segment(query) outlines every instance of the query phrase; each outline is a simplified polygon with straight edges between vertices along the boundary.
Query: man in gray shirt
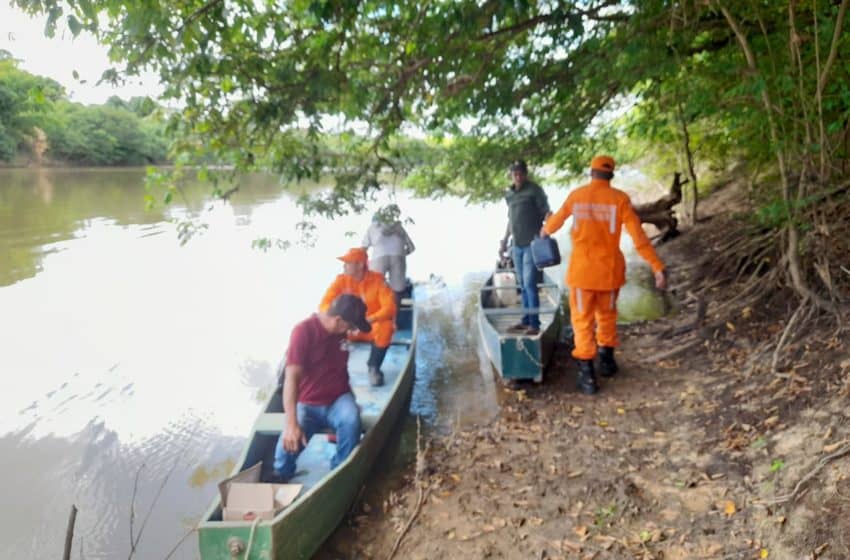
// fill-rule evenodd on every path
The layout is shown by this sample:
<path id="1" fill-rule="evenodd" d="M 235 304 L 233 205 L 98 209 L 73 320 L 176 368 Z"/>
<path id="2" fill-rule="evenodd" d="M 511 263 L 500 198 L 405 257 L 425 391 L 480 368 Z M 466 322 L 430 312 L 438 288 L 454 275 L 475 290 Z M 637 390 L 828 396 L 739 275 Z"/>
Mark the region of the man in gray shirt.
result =
<path id="1" fill-rule="evenodd" d="M 501 242 L 501 255 L 506 249 L 508 237 L 513 235 L 513 260 L 518 282 L 521 288 L 523 308 L 530 309 L 539 309 L 539 297 L 537 289 L 537 271 L 533 262 L 530 244 L 538 233 L 544 221 L 551 213 L 546 195 L 540 186 L 528 179 L 527 164 L 522 160 L 516 160 L 510 167 L 512 182 L 506 193 L 505 198 L 508 208 L 508 224 L 504 237 Z M 534 335 L 539 333 L 540 323 L 538 313 L 530 313 L 523 316 L 521 322 L 508 329 L 512 332 Z"/>

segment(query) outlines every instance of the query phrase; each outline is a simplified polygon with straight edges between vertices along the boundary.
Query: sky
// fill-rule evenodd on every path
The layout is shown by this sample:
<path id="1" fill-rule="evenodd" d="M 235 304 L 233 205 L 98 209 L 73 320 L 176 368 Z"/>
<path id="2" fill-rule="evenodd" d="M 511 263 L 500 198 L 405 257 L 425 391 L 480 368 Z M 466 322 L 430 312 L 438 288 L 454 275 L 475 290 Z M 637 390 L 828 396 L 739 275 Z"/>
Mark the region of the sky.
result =
<path id="1" fill-rule="evenodd" d="M 137 78 L 121 87 L 115 88 L 107 84 L 95 85 L 104 71 L 110 67 L 106 47 L 99 45 L 91 34 L 82 32 L 75 39 L 69 31 L 58 30 L 54 39 L 44 36 L 44 17 L 31 18 L 16 7 L 11 7 L 8 0 L 0 0 L 0 48 L 11 52 L 14 57 L 21 60 L 20 68 L 34 74 L 54 79 L 65 87 L 71 100 L 86 104 L 103 104 L 112 94 L 127 99 L 134 96 L 148 95 L 155 98 L 161 90 L 156 76 L 152 74 Z M 79 75 L 79 81 L 72 76 L 75 69 Z"/>

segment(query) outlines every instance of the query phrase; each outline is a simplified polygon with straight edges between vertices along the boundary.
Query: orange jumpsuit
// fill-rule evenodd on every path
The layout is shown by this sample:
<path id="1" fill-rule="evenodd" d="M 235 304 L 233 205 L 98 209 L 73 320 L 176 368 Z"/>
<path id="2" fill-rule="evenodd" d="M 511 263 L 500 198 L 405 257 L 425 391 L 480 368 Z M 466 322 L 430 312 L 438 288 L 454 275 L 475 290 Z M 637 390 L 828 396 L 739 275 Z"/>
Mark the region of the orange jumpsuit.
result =
<path id="1" fill-rule="evenodd" d="M 359 333 L 348 338 L 353 340 L 374 342 L 375 346 L 382 348 L 389 346 L 395 329 L 396 306 L 394 293 L 386 283 L 383 274 L 367 270 L 363 279 L 359 282 L 347 274 L 339 274 L 326 292 L 319 306 L 320 311 L 326 311 L 337 296 L 343 294 L 351 294 L 359 296 L 367 304 L 366 319 L 371 323 L 372 329 L 370 333 Z"/>
<path id="2" fill-rule="evenodd" d="M 619 242 L 623 224 L 633 240 L 637 251 L 650 265 L 654 273 L 665 269 L 644 231 L 627 194 L 611 186 L 609 180 L 593 178 L 591 182 L 571 192 L 560 209 L 545 222 L 544 229 L 550 235 L 557 231 L 569 216 L 573 216 L 571 235 L 573 248 L 565 281 L 570 290 L 569 300 L 575 345 L 572 355 L 579 360 L 591 360 L 596 354 L 596 345 L 614 347 L 618 345 L 616 324 L 617 316 L 616 301 L 619 289 L 625 282 L 625 259 L 619 247 Z M 594 341 L 594 323 L 596 328 L 596 336 Z"/>

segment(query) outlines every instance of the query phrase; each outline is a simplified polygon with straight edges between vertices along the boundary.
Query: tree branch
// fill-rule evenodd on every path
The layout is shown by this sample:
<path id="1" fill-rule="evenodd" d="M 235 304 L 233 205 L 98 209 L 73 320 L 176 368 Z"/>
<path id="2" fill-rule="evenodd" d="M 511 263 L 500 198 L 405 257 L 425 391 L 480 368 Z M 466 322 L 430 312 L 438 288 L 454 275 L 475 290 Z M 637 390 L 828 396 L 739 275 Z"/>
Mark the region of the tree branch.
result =
<path id="1" fill-rule="evenodd" d="M 839 11 L 833 35 L 829 54 L 818 81 L 818 97 L 825 87 L 828 75 L 837 56 L 838 44 L 840 40 L 843 25 L 848 5 L 850 0 L 842 0 Z"/>

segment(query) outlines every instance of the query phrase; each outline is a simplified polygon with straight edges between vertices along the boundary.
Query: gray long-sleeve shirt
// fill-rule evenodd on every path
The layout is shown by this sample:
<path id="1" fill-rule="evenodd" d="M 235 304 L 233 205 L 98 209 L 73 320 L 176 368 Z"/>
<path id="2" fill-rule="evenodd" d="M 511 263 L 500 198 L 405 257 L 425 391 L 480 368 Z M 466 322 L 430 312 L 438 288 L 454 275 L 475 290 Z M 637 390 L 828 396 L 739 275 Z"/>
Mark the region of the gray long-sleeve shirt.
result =
<path id="1" fill-rule="evenodd" d="M 511 231 L 516 246 L 528 246 L 539 232 L 545 218 L 550 210 L 547 197 L 542 188 L 534 182 L 527 180 L 517 189 L 512 185 L 505 194 Z"/>

